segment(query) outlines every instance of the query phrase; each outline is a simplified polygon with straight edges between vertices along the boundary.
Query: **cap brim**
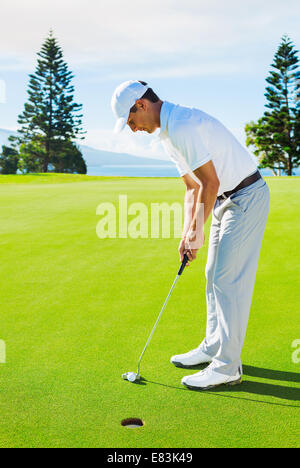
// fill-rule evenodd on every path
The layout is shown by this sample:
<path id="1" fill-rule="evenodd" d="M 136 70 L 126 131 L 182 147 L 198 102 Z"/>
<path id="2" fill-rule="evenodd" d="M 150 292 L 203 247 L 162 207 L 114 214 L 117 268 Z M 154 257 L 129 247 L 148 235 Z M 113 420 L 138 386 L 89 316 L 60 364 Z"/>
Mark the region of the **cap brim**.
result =
<path id="1" fill-rule="evenodd" d="M 125 127 L 127 123 L 128 117 L 122 117 L 117 120 L 117 121 L 114 128 L 114 133 L 117 134 L 121 132 Z"/>

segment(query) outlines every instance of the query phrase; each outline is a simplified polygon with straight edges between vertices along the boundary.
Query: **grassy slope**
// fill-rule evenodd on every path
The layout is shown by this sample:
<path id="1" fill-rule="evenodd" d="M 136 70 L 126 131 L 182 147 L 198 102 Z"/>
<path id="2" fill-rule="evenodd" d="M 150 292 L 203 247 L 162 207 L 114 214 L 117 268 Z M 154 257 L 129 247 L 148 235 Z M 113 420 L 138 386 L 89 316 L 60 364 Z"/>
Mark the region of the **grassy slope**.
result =
<path id="1" fill-rule="evenodd" d="M 129 202 L 183 202 L 184 187 L 179 179 L 90 178 L 82 176 L 52 176 L 0 176 L 0 205 L 1 213 L 0 246 L 1 250 L 0 289 L 2 315 L 0 337 L 7 343 L 7 363 L 0 365 L 0 446 L 19 447 L 263 447 L 299 446 L 299 366 L 291 361 L 291 342 L 299 337 L 299 242 L 296 227 L 299 217 L 300 178 L 266 178 L 271 190 L 272 205 L 261 253 L 250 320 L 243 355 L 245 375 L 243 385 L 232 389 L 224 388 L 203 393 L 187 391 L 180 384 L 180 378 L 189 371 L 172 367 L 169 363 L 170 355 L 188 350 L 198 345 L 205 332 L 205 283 L 204 272 L 207 244 L 199 254 L 199 258 L 182 276 L 143 362 L 142 373 L 146 380 L 139 386 L 121 380 L 121 372 L 135 370 L 137 359 L 178 269 L 177 239 L 98 239 L 95 232 L 97 221 L 96 206 L 104 201 L 117 203 L 119 194 L 127 194 Z M 135 431 L 120 427 L 121 419 L 131 416 L 144 418 L 146 426 Z"/>

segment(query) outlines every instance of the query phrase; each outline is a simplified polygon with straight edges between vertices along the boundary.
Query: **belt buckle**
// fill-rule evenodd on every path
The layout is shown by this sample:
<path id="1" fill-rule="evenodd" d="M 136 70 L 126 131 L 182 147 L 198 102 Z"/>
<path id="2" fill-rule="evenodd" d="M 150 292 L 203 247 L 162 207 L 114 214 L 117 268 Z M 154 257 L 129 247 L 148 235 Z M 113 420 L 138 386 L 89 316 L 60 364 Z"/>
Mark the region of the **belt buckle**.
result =
<path id="1" fill-rule="evenodd" d="M 227 198 L 225 194 L 223 193 L 222 192 L 221 196 L 225 201 Z"/>

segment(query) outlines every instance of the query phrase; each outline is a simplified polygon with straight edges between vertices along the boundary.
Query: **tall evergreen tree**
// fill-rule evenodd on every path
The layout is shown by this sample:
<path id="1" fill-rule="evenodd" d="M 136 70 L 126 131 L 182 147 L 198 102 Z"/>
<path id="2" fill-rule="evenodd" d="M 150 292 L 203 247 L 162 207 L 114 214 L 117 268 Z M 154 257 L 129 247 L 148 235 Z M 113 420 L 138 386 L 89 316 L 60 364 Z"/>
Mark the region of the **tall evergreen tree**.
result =
<path id="1" fill-rule="evenodd" d="M 265 107 L 268 109 L 264 113 L 263 117 L 259 119 L 257 123 L 253 122 L 247 123 L 245 129 L 247 137 L 246 144 L 255 148 L 254 153 L 259 157 L 260 167 L 269 167 L 278 173 L 283 170 L 289 175 L 293 175 L 293 169 L 300 165 L 300 104 L 299 100 L 300 94 L 300 79 L 298 52 L 291 41 L 287 36 L 283 36 L 282 41 L 275 55 L 269 77 L 266 80 L 268 84 L 265 95 L 267 102 Z"/>
<path id="2" fill-rule="evenodd" d="M 74 88 L 71 82 L 74 77 L 63 58 L 63 52 L 51 30 L 49 35 L 38 54 L 38 61 L 35 73 L 30 75 L 28 94 L 29 98 L 25 105 L 23 113 L 19 117 L 18 122 L 21 126 L 18 132 L 19 134 L 15 140 L 20 144 L 26 144 L 36 142 L 44 147 L 44 154 L 42 164 L 42 168 L 43 172 L 47 172 L 54 154 L 53 152 L 56 146 L 56 140 L 71 141 L 77 138 L 82 138 L 83 133 L 82 128 L 82 116 L 80 112 L 83 106 L 74 102 Z"/>

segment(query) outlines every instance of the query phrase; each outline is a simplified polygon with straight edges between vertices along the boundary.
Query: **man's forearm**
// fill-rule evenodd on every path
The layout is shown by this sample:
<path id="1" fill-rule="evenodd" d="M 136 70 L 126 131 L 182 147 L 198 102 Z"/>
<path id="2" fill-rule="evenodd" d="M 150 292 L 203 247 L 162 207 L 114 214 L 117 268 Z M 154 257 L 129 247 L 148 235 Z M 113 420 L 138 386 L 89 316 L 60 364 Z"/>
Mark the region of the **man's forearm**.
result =
<path id="1" fill-rule="evenodd" d="M 215 204 L 218 191 L 218 186 L 211 184 L 207 184 L 205 185 L 201 185 L 198 195 L 198 198 L 195 211 L 194 210 L 193 216 L 190 227 L 191 230 L 195 232 L 199 232 L 204 229 L 204 225 L 209 217 L 210 214 Z"/>
<path id="2" fill-rule="evenodd" d="M 197 207 L 197 203 L 199 195 L 200 187 L 199 185 L 196 189 L 196 187 L 191 188 L 187 188 L 185 195 L 184 204 L 184 225 L 182 233 L 182 238 L 185 238 L 187 234 L 191 227 L 193 219 L 195 215 Z"/>
<path id="3" fill-rule="evenodd" d="M 181 262 L 186 252 L 190 261 L 196 259 L 197 251 L 203 246 L 205 238 L 204 231 L 204 226 L 215 204 L 220 184 L 212 159 L 193 171 L 199 183 L 195 183 L 194 177 L 189 174 L 182 176 L 187 189 L 185 200 L 185 223 L 183 233 L 183 237 L 180 243 L 179 248 Z"/>

